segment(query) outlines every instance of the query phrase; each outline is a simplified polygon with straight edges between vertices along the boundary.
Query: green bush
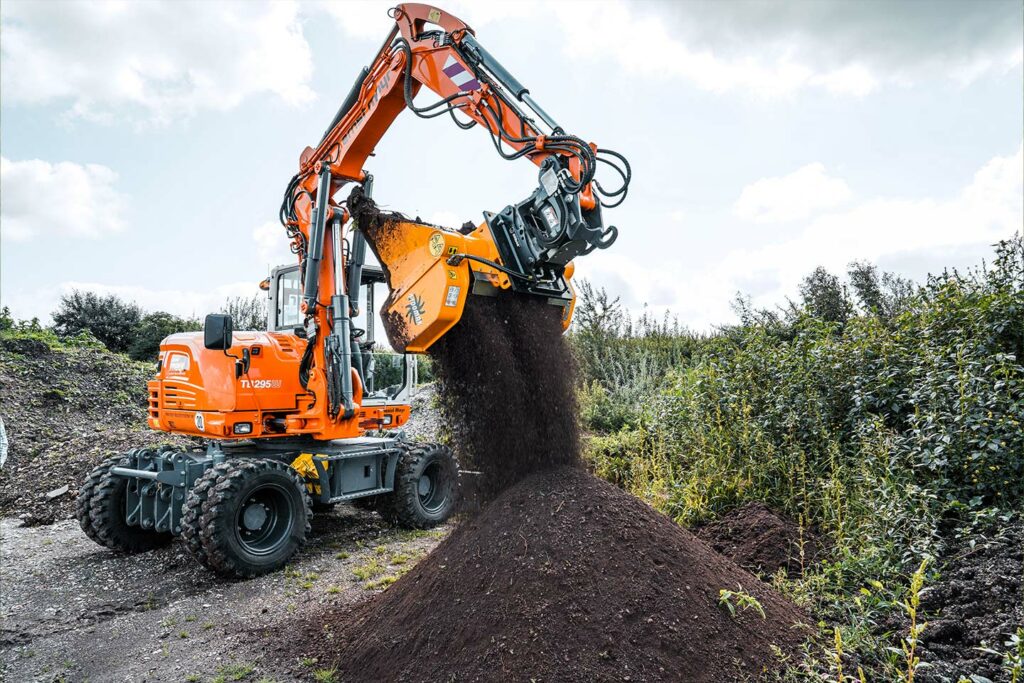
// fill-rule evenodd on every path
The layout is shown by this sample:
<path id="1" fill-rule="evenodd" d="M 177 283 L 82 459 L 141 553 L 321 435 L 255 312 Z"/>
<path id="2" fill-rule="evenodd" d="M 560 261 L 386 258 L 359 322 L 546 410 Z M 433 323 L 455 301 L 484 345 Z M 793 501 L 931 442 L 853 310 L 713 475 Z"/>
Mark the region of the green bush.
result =
<path id="1" fill-rule="evenodd" d="M 633 422 L 622 419 L 618 401 L 642 408 L 635 421 L 665 445 L 674 475 L 667 511 L 682 520 L 698 519 L 754 497 L 818 521 L 837 522 L 848 499 L 835 500 L 830 492 L 841 485 L 845 495 L 864 485 L 864 462 L 873 461 L 872 473 L 891 472 L 904 484 L 925 487 L 940 503 L 966 506 L 1007 505 L 1024 500 L 1024 310 L 1024 242 L 1020 237 L 1000 245 L 996 260 L 988 269 L 933 278 L 916 293 L 903 312 L 889 319 L 871 314 L 850 317 L 844 323 L 823 320 L 804 312 L 793 322 L 789 341 L 756 324 L 704 341 L 685 336 L 691 361 L 680 363 L 676 372 L 633 372 L 632 380 L 646 373 L 662 390 L 636 397 L 637 387 L 592 380 L 581 389 L 585 421 L 597 430 L 616 431 Z M 605 338 L 605 357 L 625 357 L 646 340 Z M 876 452 L 884 442 L 884 458 Z"/>
<path id="2" fill-rule="evenodd" d="M 1000 243 L 991 267 L 934 277 L 910 294 L 904 282 L 890 276 L 880 295 L 870 284 L 875 272 L 859 263 L 858 309 L 845 308 L 838 299 L 843 286 L 819 273 L 814 282 L 832 294 L 815 298 L 812 306 L 795 304 L 781 316 L 756 311 L 741 325 L 704 340 L 682 334 L 678 347 L 688 349 L 672 370 L 648 373 L 656 390 L 638 397 L 636 385 L 601 381 L 617 363 L 592 360 L 627 358 L 647 341 L 604 335 L 601 349 L 592 348 L 580 394 L 586 424 L 604 433 L 587 439 L 587 459 L 596 473 L 642 498 L 682 523 L 700 522 L 748 501 L 761 501 L 828 535 L 832 559 L 795 582 L 778 584 L 799 599 L 816 604 L 818 614 L 835 620 L 877 678 L 886 678 L 876 619 L 882 602 L 897 604 L 889 593 L 922 558 L 941 554 L 944 523 L 985 524 L 1024 506 L 1024 237 Z M 874 588 L 868 598 L 860 590 L 881 580 L 889 594 Z M 629 419 L 621 419 L 620 404 L 635 410 Z"/>
<path id="3" fill-rule="evenodd" d="M 183 319 L 166 312 L 158 312 L 145 315 L 135 333 L 129 348 L 128 353 L 133 359 L 143 361 L 156 361 L 160 345 L 163 339 L 172 334 L 180 332 L 195 331 L 202 329 L 200 321 L 193 319 Z"/>

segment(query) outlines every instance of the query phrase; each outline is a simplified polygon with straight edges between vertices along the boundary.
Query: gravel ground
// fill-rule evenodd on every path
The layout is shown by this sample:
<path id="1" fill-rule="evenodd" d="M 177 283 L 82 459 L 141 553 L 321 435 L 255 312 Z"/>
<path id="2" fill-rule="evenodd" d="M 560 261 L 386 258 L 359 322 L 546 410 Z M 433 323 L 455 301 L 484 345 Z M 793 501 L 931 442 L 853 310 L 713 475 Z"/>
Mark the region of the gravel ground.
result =
<path id="1" fill-rule="evenodd" d="M 379 589 L 365 587 L 369 579 L 356 576 L 379 571 L 375 578 L 398 576 L 436 545 L 448 528 L 424 532 L 404 532 L 386 525 L 374 514 L 339 505 L 334 512 L 316 517 L 310 543 L 286 570 L 249 581 L 232 582 L 216 577 L 194 561 L 180 541 L 170 547 L 134 556 L 119 556 L 91 542 L 72 519 L 50 525 L 26 527 L 13 517 L 0 521 L 0 582 L 4 588 L 0 614 L 0 678 L 9 681 L 210 681 L 220 674 L 253 668 L 243 680 L 307 681 L 314 675 L 316 664 L 267 659 L 253 632 L 297 616 L 320 614 L 325 608 L 360 601 Z"/>

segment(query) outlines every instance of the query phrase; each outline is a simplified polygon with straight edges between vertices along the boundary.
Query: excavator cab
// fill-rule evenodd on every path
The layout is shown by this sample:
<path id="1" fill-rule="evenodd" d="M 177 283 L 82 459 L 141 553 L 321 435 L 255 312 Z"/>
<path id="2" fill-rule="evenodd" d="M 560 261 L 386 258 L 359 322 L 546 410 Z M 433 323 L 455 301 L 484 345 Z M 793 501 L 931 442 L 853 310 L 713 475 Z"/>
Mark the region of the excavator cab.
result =
<path id="1" fill-rule="evenodd" d="M 397 353 L 381 346 L 376 333 L 378 319 L 375 304 L 379 292 L 387 286 L 383 270 L 378 266 L 364 265 L 361 270 L 361 298 L 366 304 L 360 315 L 351 321 L 352 366 L 359 378 L 363 393 L 362 406 L 407 404 L 414 394 L 418 379 L 418 356 L 410 353 Z M 299 264 L 286 264 L 273 269 L 267 283 L 269 301 L 267 329 L 271 332 L 293 333 L 300 337 L 306 336 L 301 309 L 302 285 Z"/>

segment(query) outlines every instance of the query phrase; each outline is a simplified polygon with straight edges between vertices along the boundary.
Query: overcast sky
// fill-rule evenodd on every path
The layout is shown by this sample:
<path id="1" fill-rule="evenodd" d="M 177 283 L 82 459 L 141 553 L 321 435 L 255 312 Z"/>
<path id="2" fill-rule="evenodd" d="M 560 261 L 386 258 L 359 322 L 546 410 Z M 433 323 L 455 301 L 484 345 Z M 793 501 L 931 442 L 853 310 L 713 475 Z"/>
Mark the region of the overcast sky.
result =
<path id="1" fill-rule="evenodd" d="M 1024 3 L 1010 2 L 624 2 L 547 2 L 447 2 L 443 7 L 473 25 L 479 38 L 571 133 L 627 154 L 635 172 L 629 199 L 605 218 L 621 230 L 615 247 L 580 260 L 577 273 L 611 289 L 632 309 L 671 310 L 697 330 L 735 319 L 728 304 L 739 291 L 768 306 L 795 295 L 798 280 L 819 264 L 841 273 L 856 258 L 920 279 L 926 272 L 976 264 L 1022 225 Z M 386 2 L 4 2 L 0 5 L 2 202 L 0 299 L 19 317 L 47 317 L 61 293 L 76 288 L 118 293 L 148 308 L 197 317 L 217 309 L 227 295 L 252 294 L 271 265 L 292 259 L 276 216 L 282 193 L 304 147 L 317 142 L 354 79 L 390 29 Z M 379 200 L 390 208 L 453 227 L 526 197 L 537 184 L 533 164 L 500 160 L 482 130 L 460 131 L 447 119 L 424 120 L 402 115 L 368 164 Z"/>

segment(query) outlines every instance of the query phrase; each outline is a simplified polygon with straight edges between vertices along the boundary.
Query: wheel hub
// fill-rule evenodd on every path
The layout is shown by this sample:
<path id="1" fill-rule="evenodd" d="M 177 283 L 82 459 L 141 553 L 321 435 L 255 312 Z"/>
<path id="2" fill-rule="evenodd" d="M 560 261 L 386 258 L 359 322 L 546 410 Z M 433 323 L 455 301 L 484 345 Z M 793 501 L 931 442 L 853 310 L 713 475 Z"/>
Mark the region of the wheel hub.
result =
<path id="1" fill-rule="evenodd" d="M 246 530 L 253 531 L 260 529 L 266 521 L 268 515 L 266 507 L 260 503 L 252 503 L 247 506 L 243 514 L 243 524 Z"/>
<path id="2" fill-rule="evenodd" d="M 251 491 L 238 510 L 236 520 L 236 537 L 245 550 L 254 555 L 270 555 L 286 543 L 295 522 L 290 510 L 288 495 L 284 487 L 276 483 L 268 483 Z"/>
<path id="3" fill-rule="evenodd" d="M 420 476 L 417 486 L 418 490 L 418 494 L 422 497 L 427 497 L 432 487 L 432 482 L 430 477 L 426 474 Z"/>

